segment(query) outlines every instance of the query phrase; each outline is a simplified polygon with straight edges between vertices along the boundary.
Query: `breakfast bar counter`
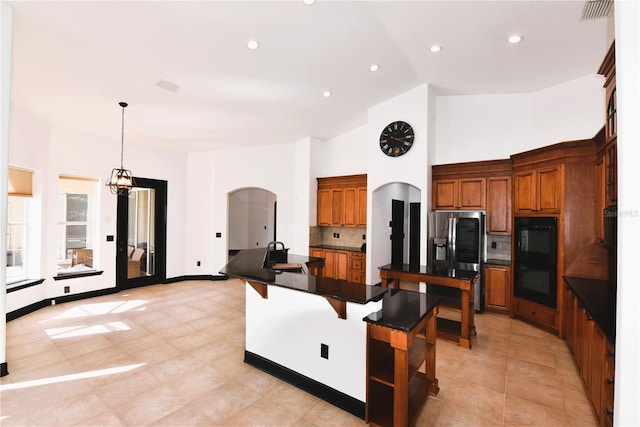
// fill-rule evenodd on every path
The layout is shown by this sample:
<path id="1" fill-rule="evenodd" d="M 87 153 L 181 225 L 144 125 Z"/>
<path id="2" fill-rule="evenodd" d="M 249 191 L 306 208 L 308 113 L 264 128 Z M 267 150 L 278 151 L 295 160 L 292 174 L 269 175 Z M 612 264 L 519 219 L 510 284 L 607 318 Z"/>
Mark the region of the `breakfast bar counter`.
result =
<path id="1" fill-rule="evenodd" d="M 438 293 L 437 287 L 451 288 L 459 290 L 459 297 L 442 296 L 441 305 L 455 308 L 460 310 L 460 321 L 443 318 L 437 318 L 438 337 L 444 339 L 456 342 L 462 347 L 471 348 L 470 335 L 476 333 L 474 315 L 474 287 L 479 274 L 474 271 L 455 269 L 444 269 L 431 266 L 414 266 L 407 264 L 396 265 L 390 264 L 379 267 L 382 287 L 400 288 L 400 281 L 419 283 L 427 283 L 427 293 Z M 435 286 L 437 289 L 430 289 L 430 285 Z"/>
<path id="2" fill-rule="evenodd" d="M 420 409 L 428 394 L 437 394 L 438 384 L 435 375 L 435 316 L 440 299 L 430 295 L 404 290 L 396 290 L 321 277 L 313 274 L 322 268 L 323 258 L 288 255 L 287 263 L 301 266 L 291 271 L 274 270 L 264 265 L 266 248 L 239 251 L 219 273 L 242 280 L 245 284 L 245 362 L 317 396 L 330 403 L 364 419 L 370 402 L 386 401 L 384 413 L 404 424 Z"/>

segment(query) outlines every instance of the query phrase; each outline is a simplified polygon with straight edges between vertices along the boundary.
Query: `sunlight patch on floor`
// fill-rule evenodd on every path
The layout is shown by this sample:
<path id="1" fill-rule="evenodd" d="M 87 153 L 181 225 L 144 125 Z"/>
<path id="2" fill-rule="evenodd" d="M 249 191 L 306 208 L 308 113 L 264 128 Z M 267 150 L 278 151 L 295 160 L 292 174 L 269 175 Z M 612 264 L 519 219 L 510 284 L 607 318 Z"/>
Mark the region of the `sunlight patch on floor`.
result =
<path id="1" fill-rule="evenodd" d="M 80 325 L 82 326 L 74 326 L 59 328 L 55 328 L 45 329 L 45 333 L 53 339 L 57 339 L 90 335 L 97 334 L 103 334 L 113 332 L 131 330 L 131 329 L 126 323 L 117 321 L 119 322 L 111 322 L 104 324 L 88 326 Z"/>
<path id="2" fill-rule="evenodd" d="M 28 388 L 51 384 L 66 382 L 81 379 L 91 378 L 117 374 L 131 371 L 147 364 L 145 363 L 138 364 L 135 364 L 86 372 L 53 377 L 8 384 L 0 385 L 0 391 Z"/>

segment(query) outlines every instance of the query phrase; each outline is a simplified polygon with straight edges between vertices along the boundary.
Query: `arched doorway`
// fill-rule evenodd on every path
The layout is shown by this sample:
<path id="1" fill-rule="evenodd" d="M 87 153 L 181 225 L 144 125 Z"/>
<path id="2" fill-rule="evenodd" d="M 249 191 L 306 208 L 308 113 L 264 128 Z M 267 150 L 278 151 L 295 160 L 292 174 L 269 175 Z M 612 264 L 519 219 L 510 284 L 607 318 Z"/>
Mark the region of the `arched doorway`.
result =
<path id="1" fill-rule="evenodd" d="M 267 246 L 270 241 L 276 240 L 276 230 L 277 198 L 275 193 L 259 188 L 242 188 L 228 193 L 228 227 L 227 236 L 228 252 L 231 257 L 240 250 Z"/>
<path id="2" fill-rule="evenodd" d="M 410 184 L 398 182 L 383 184 L 372 192 L 372 209 L 369 242 L 367 247 L 370 254 L 371 266 L 380 266 L 392 263 L 393 241 L 393 234 L 400 238 L 401 252 L 401 262 L 409 264 L 410 258 L 424 259 L 424 254 L 420 253 L 422 234 L 420 225 L 415 229 L 416 222 L 420 224 L 424 219 L 422 213 L 420 189 Z M 393 215 L 394 207 L 397 211 L 399 205 L 403 205 L 401 223 L 396 219 L 394 227 Z M 371 272 L 374 279 L 377 272 L 372 267 Z M 414 226 L 413 231 L 411 227 L 412 221 Z M 393 227 L 396 231 L 391 232 Z"/>

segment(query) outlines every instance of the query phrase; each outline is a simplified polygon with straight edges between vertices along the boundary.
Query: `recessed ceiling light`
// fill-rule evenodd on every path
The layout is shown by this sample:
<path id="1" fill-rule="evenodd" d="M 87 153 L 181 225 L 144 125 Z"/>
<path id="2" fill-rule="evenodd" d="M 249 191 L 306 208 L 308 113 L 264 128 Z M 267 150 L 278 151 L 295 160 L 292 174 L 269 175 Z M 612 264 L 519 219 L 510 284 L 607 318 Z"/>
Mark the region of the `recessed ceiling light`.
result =
<path id="1" fill-rule="evenodd" d="M 519 35 L 511 35 L 510 37 L 509 35 L 508 41 L 509 43 L 514 44 L 520 43 L 523 39 L 523 37 Z"/>
<path id="2" fill-rule="evenodd" d="M 430 51 L 436 53 L 441 51 L 442 49 L 443 48 L 439 45 L 435 44 L 430 47 Z"/>
<path id="3" fill-rule="evenodd" d="M 247 47 L 252 50 L 256 50 L 259 46 L 259 43 L 255 40 L 249 40 L 247 44 Z"/>
<path id="4" fill-rule="evenodd" d="M 381 67 L 377 64 L 372 64 L 369 68 L 369 69 L 371 72 L 375 72 L 379 70 L 380 68 Z"/>
<path id="5" fill-rule="evenodd" d="M 306 5 L 312 5 L 317 1 L 315 0 L 303 0 L 303 3 Z"/>
<path id="6" fill-rule="evenodd" d="M 327 90 L 323 92 L 322 96 L 326 98 L 326 97 L 330 97 L 331 96 L 331 92 Z"/>

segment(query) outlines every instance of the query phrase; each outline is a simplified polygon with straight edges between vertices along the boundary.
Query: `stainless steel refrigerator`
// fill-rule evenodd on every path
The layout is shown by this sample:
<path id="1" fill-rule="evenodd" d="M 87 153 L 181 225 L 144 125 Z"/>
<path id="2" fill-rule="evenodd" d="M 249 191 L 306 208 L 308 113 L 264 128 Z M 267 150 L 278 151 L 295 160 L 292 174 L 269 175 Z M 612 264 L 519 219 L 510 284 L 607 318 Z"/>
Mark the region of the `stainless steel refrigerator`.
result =
<path id="1" fill-rule="evenodd" d="M 434 211 L 429 213 L 428 226 L 428 265 L 437 268 L 445 270 L 472 270 L 479 273 L 480 278 L 476 283 L 474 294 L 475 312 L 482 312 L 484 308 L 484 263 L 486 259 L 486 237 L 485 233 L 486 216 L 484 211 Z"/>

